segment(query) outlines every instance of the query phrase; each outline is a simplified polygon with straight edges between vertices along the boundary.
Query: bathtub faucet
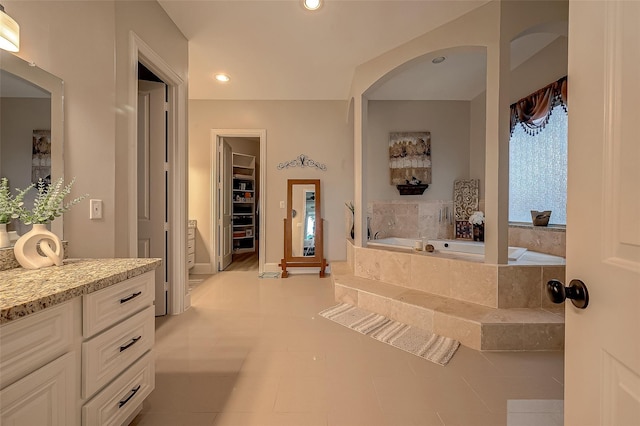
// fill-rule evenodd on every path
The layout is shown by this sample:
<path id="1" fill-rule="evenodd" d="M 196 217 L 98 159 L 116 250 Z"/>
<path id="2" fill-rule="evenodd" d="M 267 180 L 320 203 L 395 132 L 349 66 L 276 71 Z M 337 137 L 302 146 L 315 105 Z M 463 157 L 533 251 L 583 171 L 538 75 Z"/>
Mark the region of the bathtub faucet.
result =
<path id="1" fill-rule="evenodd" d="M 375 232 L 374 236 L 374 240 L 377 240 L 379 237 L 380 231 L 376 231 L 378 232 Z"/>

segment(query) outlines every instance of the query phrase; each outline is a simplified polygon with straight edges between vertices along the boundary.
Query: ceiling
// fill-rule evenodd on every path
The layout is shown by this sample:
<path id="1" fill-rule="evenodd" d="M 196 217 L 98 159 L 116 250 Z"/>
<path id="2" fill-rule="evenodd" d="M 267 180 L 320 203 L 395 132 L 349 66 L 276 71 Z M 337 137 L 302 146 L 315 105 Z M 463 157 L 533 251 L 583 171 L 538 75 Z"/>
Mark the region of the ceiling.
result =
<path id="1" fill-rule="evenodd" d="M 189 99 L 258 100 L 341 100 L 347 99 L 355 67 L 468 12 L 484 4 L 487 0 L 397 0 L 383 1 L 361 0 L 327 0 L 320 10 L 314 12 L 306 11 L 298 0 L 159 0 L 160 4 L 189 41 Z M 486 55 L 481 52 L 460 52 L 448 54 L 445 62 L 435 65 L 428 59 L 398 74 L 369 94 L 370 99 L 393 99 L 470 100 L 483 91 L 486 79 Z M 549 34 L 538 34 L 519 40 L 518 55 L 512 57 L 512 68 L 553 41 L 558 36 Z M 227 73 L 231 78 L 230 82 L 222 84 L 215 81 L 213 75 L 219 72 Z"/>

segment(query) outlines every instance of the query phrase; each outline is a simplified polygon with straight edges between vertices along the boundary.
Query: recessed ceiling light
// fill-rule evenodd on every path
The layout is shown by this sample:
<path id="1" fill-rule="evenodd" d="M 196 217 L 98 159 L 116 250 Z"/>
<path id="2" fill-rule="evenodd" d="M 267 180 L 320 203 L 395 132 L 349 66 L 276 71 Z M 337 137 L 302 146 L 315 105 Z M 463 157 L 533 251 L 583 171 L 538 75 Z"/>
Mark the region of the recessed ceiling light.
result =
<path id="1" fill-rule="evenodd" d="M 439 57 L 437 57 L 432 60 L 432 63 L 437 64 L 444 62 L 446 59 L 445 57 L 441 56 Z"/>
<path id="2" fill-rule="evenodd" d="M 217 81 L 225 83 L 229 81 L 230 81 L 230 77 L 226 74 L 222 73 L 219 73 L 214 76 Z"/>
<path id="3" fill-rule="evenodd" d="M 303 4 L 306 9 L 311 10 L 316 10 L 320 8 L 322 4 L 321 0 L 303 0 Z"/>

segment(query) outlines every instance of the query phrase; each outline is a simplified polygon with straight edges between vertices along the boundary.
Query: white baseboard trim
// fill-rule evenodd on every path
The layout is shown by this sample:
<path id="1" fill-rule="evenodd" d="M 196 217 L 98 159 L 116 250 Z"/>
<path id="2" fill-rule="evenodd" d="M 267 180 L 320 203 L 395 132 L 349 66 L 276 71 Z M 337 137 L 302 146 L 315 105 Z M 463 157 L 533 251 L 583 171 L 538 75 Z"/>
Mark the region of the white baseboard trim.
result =
<path id="1" fill-rule="evenodd" d="M 215 269 L 213 264 L 209 263 L 195 263 L 193 267 L 189 272 L 191 274 L 214 274 L 218 272 Z"/>

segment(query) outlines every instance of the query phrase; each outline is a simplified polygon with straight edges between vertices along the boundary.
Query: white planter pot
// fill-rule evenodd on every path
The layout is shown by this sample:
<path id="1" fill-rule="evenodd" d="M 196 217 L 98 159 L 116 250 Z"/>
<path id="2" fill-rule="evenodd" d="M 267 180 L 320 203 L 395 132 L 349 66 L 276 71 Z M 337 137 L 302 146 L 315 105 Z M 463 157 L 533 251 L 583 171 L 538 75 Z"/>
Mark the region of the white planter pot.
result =
<path id="1" fill-rule="evenodd" d="M 11 243 L 9 235 L 6 228 L 7 224 L 0 224 L 0 248 L 2 248 L 9 247 Z"/>
<path id="2" fill-rule="evenodd" d="M 61 241 L 55 234 L 46 229 L 46 225 L 42 224 L 34 224 L 32 229 L 17 240 L 14 247 L 15 258 L 22 267 L 26 269 L 38 269 L 44 267 L 55 265 L 60 266 L 62 265 L 64 253 Z M 40 249 L 41 255 L 38 251 L 38 244 Z"/>

